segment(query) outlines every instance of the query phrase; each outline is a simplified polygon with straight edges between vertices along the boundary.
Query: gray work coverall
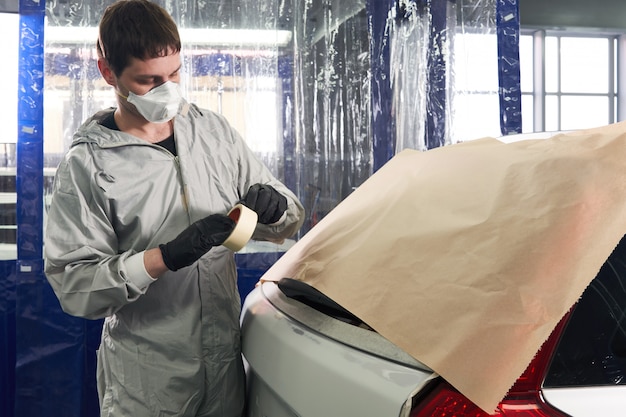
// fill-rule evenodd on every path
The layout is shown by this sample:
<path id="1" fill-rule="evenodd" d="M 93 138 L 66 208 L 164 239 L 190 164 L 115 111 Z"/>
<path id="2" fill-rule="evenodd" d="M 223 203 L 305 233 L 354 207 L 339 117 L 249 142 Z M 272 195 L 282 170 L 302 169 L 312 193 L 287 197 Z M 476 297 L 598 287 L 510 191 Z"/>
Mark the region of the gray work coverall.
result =
<path id="1" fill-rule="evenodd" d="M 48 214 L 44 249 L 46 275 L 64 311 L 72 315 L 92 319 L 105 318 L 98 356 L 98 387 L 102 416 L 156 417 L 161 416 L 238 416 L 242 413 L 245 391 L 245 377 L 241 358 L 239 321 L 240 307 L 234 254 L 223 246 L 215 247 L 193 265 L 174 272 L 169 271 L 156 280 L 148 275 L 143 264 L 143 251 L 171 240 L 193 222 L 213 213 L 227 213 L 255 183 L 270 184 L 288 199 L 286 218 L 277 225 L 257 225 L 253 239 L 280 241 L 295 234 L 304 221 L 304 210 L 297 198 L 258 161 L 241 138 L 221 116 L 191 104 L 188 112 L 175 118 L 176 157 L 163 148 L 122 132 L 108 129 L 98 123 L 104 111 L 85 122 L 76 133 L 70 149 L 57 169 L 51 206 Z"/>

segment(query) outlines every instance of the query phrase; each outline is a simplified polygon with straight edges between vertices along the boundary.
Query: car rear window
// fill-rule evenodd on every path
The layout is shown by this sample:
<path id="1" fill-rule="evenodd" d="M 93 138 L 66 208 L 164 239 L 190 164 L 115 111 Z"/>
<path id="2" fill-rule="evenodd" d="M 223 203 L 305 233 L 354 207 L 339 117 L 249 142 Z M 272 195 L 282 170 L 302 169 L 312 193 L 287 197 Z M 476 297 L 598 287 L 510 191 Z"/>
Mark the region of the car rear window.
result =
<path id="1" fill-rule="evenodd" d="M 552 387 L 626 385 L 626 236 L 613 252 L 578 302 L 568 323 L 551 364 L 543 386 Z"/>

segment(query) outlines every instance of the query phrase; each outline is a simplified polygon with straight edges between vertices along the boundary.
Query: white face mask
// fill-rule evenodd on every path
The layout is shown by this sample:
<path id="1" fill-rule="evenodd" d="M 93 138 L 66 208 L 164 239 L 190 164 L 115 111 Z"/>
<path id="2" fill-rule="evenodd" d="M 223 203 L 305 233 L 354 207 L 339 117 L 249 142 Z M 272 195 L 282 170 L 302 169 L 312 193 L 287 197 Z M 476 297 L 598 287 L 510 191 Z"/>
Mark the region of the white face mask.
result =
<path id="1" fill-rule="evenodd" d="M 132 92 L 128 94 L 127 101 L 135 106 L 139 113 L 147 120 L 154 123 L 164 123 L 169 121 L 179 113 L 183 104 L 183 98 L 178 84 L 170 81 L 168 81 L 148 91 L 145 95 L 137 95 Z"/>

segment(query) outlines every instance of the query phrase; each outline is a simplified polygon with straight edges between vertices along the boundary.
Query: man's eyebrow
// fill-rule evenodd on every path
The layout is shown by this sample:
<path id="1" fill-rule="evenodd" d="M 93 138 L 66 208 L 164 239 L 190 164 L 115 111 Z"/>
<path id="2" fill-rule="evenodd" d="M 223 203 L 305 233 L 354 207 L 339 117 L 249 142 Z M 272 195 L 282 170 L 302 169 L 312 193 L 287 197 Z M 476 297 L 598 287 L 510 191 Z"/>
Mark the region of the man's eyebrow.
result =
<path id="1" fill-rule="evenodd" d="M 138 79 L 149 79 L 163 77 L 159 74 L 139 74 L 135 77 Z M 182 63 L 179 67 L 169 74 L 170 76 L 180 71 L 182 67 Z"/>

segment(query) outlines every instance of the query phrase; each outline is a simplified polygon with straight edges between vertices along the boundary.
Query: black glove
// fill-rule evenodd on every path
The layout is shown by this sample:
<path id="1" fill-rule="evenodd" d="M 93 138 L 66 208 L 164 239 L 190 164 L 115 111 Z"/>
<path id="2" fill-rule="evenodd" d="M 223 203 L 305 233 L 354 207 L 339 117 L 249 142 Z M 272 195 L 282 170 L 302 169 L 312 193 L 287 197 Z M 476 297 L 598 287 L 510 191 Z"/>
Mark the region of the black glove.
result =
<path id="1" fill-rule="evenodd" d="M 220 245 L 228 238 L 235 226 L 235 222 L 226 215 L 217 214 L 213 214 L 195 222 L 185 229 L 174 239 L 168 243 L 159 245 L 165 265 L 171 270 L 174 271 L 192 264 L 211 249 L 214 246 Z"/>
<path id="2" fill-rule="evenodd" d="M 248 192 L 241 201 L 244 205 L 253 210 L 257 213 L 259 223 L 266 224 L 271 224 L 276 222 L 280 219 L 287 208 L 287 199 L 270 185 L 262 184 L 254 184 L 249 188 Z"/>

